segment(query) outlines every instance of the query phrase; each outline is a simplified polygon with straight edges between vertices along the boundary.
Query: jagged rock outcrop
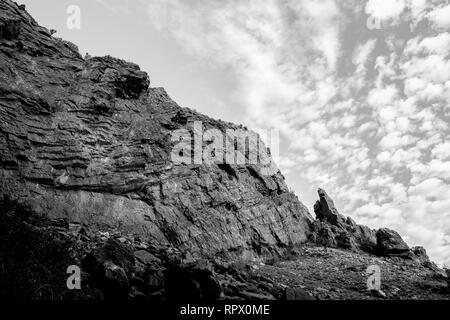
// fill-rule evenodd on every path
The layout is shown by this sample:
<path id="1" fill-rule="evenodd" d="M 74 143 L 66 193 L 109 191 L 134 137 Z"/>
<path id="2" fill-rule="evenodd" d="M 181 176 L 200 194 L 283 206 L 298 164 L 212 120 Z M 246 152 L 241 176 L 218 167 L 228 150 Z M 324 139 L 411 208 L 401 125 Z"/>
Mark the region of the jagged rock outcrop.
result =
<path id="1" fill-rule="evenodd" d="M 404 254 L 410 251 L 410 249 L 397 232 L 393 230 L 384 228 L 378 230 L 376 234 L 377 238 L 377 248 L 378 254 L 386 256 L 391 255 L 399 255 Z"/>
<path id="2" fill-rule="evenodd" d="M 345 223 L 345 218 L 341 215 L 339 213 L 335 207 L 333 201 L 323 189 L 319 188 L 318 191 L 319 196 L 319 200 L 315 203 L 314 207 L 314 211 L 318 220 L 322 221 L 327 222 L 332 225 L 340 226 Z"/>
<path id="3" fill-rule="evenodd" d="M 403 259 L 413 260 L 432 270 L 437 271 L 439 268 L 429 258 L 424 247 L 416 247 L 410 248 L 396 231 L 386 228 L 382 228 L 378 230 L 373 230 L 365 226 L 356 224 L 354 220 L 349 217 L 346 218 L 339 213 L 335 206 L 333 201 L 323 189 L 318 189 L 319 199 L 314 206 L 314 210 L 317 218 L 313 223 L 313 231 L 310 237 L 312 242 L 326 247 L 347 249 L 354 251 L 362 251 L 379 256 L 390 257 L 397 257 Z"/>
<path id="4" fill-rule="evenodd" d="M 313 224 L 312 242 L 329 247 L 340 248 L 354 250 L 360 250 L 375 254 L 377 243 L 376 232 L 365 226 L 356 224 L 350 217 L 346 218 L 339 213 L 335 206 L 333 201 L 323 189 L 318 189 L 319 199 L 314 206 L 314 210 L 317 218 Z"/>
<path id="5" fill-rule="evenodd" d="M 215 128 L 223 132 L 227 129 L 242 129 L 232 124 L 214 120 L 188 109 L 179 107 L 162 88 L 149 88 L 149 77 L 137 65 L 110 57 L 81 58 L 75 45 L 54 37 L 46 28 L 40 27 L 24 9 L 11 1 L 0 1 L 0 199 L 7 199 L 28 206 L 33 212 L 104 231 L 116 230 L 164 245 L 174 245 L 198 257 L 219 254 L 252 257 L 278 254 L 284 248 L 305 242 L 310 233 L 312 219 L 307 209 L 287 187 L 281 173 L 263 174 L 261 165 L 200 164 L 196 165 L 176 164 L 171 161 L 171 152 L 175 144 L 170 137 L 175 129 L 191 129 L 193 121 L 202 122 L 202 129 Z"/>

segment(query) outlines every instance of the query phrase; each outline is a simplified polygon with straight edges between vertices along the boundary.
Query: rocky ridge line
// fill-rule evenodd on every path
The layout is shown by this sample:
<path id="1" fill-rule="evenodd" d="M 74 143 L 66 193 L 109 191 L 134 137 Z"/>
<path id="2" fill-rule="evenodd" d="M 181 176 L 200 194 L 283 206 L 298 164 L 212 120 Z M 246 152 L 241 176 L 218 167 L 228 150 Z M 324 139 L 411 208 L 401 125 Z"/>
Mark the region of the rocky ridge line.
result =
<path id="1" fill-rule="evenodd" d="M 349 217 L 346 218 L 338 212 L 333 201 L 323 189 L 318 190 L 319 199 L 314 206 L 314 211 L 316 215 L 316 219 L 313 223 L 313 231 L 311 235 L 311 241 L 319 245 L 332 248 L 339 248 L 354 251 L 363 251 L 373 255 L 388 257 L 397 257 L 403 259 L 414 260 L 433 270 L 438 271 L 439 269 L 434 263 L 430 261 L 425 249 L 422 247 L 416 247 L 410 248 L 396 231 L 386 228 L 382 228 L 378 230 L 373 230 L 365 226 L 357 224 L 354 220 Z"/>

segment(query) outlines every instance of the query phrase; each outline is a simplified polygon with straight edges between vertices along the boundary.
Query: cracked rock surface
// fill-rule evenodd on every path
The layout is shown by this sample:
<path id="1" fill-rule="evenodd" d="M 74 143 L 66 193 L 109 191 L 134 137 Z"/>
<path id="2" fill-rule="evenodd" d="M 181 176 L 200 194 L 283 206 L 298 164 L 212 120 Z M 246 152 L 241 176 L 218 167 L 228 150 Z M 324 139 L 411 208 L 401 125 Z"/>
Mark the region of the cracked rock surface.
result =
<path id="1" fill-rule="evenodd" d="M 101 230 L 111 228 L 163 244 L 171 244 L 187 250 L 197 257 L 220 253 L 238 256 L 269 255 L 276 254 L 285 247 L 305 242 L 310 232 L 311 215 L 294 194 L 290 193 L 280 172 L 264 176 L 259 165 L 197 165 L 173 164 L 170 155 L 175 144 L 171 139 L 171 133 L 178 128 L 190 129 L 194 121 L 201 121 L 204 129 L 215 128 L 223 132 L 227 129 L 239 129 L 236 125 L 215 120 L 177 105 L 162 88 L 151 88 L 149 77 L 137 65 L 107 56 L 83 59 L 74 45 L 51 35 L 50 31 L 38 25 L 24 9 L 11 1 L 0 1 L 0 199 L 6 198 L 28 206 L 35 212 L 55 219 L 64 218 L 71 223 L 88 224 Z"/>

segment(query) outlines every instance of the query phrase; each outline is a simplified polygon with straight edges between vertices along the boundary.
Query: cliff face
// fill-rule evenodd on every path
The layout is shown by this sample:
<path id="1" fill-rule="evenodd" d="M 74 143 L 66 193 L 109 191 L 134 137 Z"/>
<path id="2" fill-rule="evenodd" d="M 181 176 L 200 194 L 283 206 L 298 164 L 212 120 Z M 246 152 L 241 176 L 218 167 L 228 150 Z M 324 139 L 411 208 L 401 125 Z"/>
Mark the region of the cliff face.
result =
<path id="1" fill-rule="evenodd" d="M 267 175 L 260 164 L 236 165 L 206 164 L 190 165 L 173 163 L 171 153 L 175 145 L 171 138 L 174 130 L 185 128 L 191 130 L 195 121 L 202 122 L 202 129 L 215 128 L 223 132 L 228 129 L 239 129 L 234 125 L 214 120 L 188 109 L 179 107 L 162 88 L 149 88 L 149 78 L 137 65 L 110 57 L 81 58 L 75 45 L 54 37 L 47 29 L 40 27 L 23 8 L 8 0 L 1 0 L 0 8 L 0 199 L 17 202 L 51 219 L 63 219 L 73 224 L 88 225 L 103 231 L 112 229 L 159 244 L 170 244 L 189 251 L 195 256 L 204 256 L 220 253 L 249 257 L 257 255 L 271 255 L 289 246 L 305 242 L 310 234 L 312 219 L 307 209 L 288 189 L 280 171 Z"/>

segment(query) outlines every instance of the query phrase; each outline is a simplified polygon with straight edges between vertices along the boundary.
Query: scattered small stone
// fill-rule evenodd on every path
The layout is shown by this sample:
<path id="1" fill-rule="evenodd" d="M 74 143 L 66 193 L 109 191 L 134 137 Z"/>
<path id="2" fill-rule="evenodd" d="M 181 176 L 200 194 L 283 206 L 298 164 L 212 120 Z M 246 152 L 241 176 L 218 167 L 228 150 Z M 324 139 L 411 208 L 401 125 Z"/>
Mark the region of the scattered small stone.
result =
<path id="1" fill-rule="evenodd" d="M 140 262 L 146 265 L 154 266 L 157 265 L 161 265 L 161 260 L 149 252 L 145 250 L 137 250 L 139 251 L 135 251 L 134 254 L 135 258 Z"/>
<path id="2" fill-rule="evenodd" d="M 69 231 L 75 233 L 80 233 L 80 232 L 82 229 L 83 228 L 82 225 L 75 223 L 69 223 Z"/>
<path id="3" fill-rule="evenodd" d="M 138 290 L 136 287 L 132 287 L 130 290 L 129 297 L 130 299 L 140 301 L 144 301 L 146 299 L 146 295 Z"/>
<path id="4" fill-rule="evenodd" d="M 162 269 L 152 273 L 148 273 L 145 283 L 149 290 L 153 291 L 161 289 L 164 285 L 164 269 L 163 271 Z"/>
<path id="5" fill-rule="evenodd" d="M 110 233 L 108 232 L 102 232 L 100 231 L 99 233 L 101 237 L 103 237 L 109 239 L 110 235 Z"/>
<path id="6" fill-rule="evenodd" d="M 394 287 L 391 288 L 391 290 L 392 294 L 396 295 L 400 290 L 399 288 L 394 286 Z"/>
<path id="7" fill-rule="evenodd" d="M 254 292 L 242 291 L 239 295 L 243 298 L 247 300 L 275 300 L 275 296 L 274 298 L 272 295 L 256 293 Z"/>
<path id="8" fill-rule="evenodd" d="M 371 290 L 370 291 L 371 295 L 378 298 L 385 299 L 388 297 L 386 295 L 382 290 L 378 289 L 373 289 Z"/>

